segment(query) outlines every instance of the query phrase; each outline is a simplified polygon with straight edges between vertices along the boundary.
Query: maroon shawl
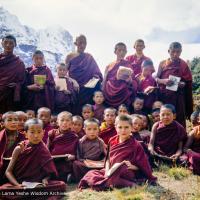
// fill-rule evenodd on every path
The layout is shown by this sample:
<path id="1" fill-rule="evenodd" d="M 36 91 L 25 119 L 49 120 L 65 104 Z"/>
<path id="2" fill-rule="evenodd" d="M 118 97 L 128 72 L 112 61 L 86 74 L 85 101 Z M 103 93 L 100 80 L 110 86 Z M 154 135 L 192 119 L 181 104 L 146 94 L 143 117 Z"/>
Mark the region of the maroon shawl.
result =
<path id="1" fill-rule="evenodd" d="M 178 151 L 178 146 L 179 142 L 184 141 L 186 138 L 187 134 L 183 126 L 177 122 L 175 121 L 172 122 L 172 123 L 166 126 L 161 122 L 158 122 L 156 125 L 157 127 L 155 136 L 154 147 L 155 150 L 158 154 L 166 156 L 170 156 L 169 157 L 176 153 L 177 149 Z"/>
<path id="2" fill-rule="evenodd" d="M 39 67 L 31 66 L 26 69 L 26 78 L 24 86 L 24 92 L 23 96 L 24 102 L 24 108 L 27 109 L 31 109 L 36 111 L 38 108 L 43 107 L 48 107 L 53 113 L 54 109 L 54 94 L 55 86 L 54 79 L 52 75 L 51 71 L 47 66 L 43 66 Z M 45 75 L 47 76 L 47 80 L 44 86 L 44 89 L 37 92 L 29 90 L 27 88 L 28 85 L 34 84 L 34 75 Z"/>
<path id="3" fill-rule="evenodd" d="M 46 145 L 47 144 L 48 136 L 50 131 L 54 129 L 53 128 L 49 122 L 48 124 L 44 125 L 43 131 L 44 131 L 43 141 Z"/>
<path id="4" fill-rule="evenodd" d="M 103 121 L 104 115 L 105 106 L 103 105 L 93 105 L 94 113 L 94 117 L 97 118 L 101 123 Z"/>
<path id="5" fill-rule="evenodd" d="M 108 143 L 111 137 L 116 136 L 114 135 L 118 135 L 117 134 L 116 130 L 114 126 L 107 128 L 104 130 L 100 131 L 99 136 L 104 142 L 105 144 L 109 144 Z"/>
<path id="6" fill-rule="evenodd" d="M 20 100 L 21 86 L 23 84 L 25 76 L 25 66 L 21 59 L 13 54 L 8 55 L 4 55 L 4 53 L 0 54 L 0 113 L 3 113 L 12 110 L 16 110 L 14 102 L 19 102 Z M 10 88 L 7 86 L 11 83 L 16 83 L 16 87 Z"/>
<path id="7" fill-rule="evenodd" d="M 132 67 L 129 62 L 125 60 L 120 60 L 122 61 L 111 63 L 108 67 L 107 65 L 107 70 L 104 79 L 103 90 L 105 98 L 105 102 L 110 106 L 115 107 L 117 108 L 119 105 L 124 104 L 131 105 L 132 102 L 135 96 L 137 89 L 137 82 L 134 75 L 134 73 L 132 77 L 133 81 L 132 83 L 127 83 L 126 81 L 122 80 L 117 80 L 116 76 L 117 74 L 117 72 L 120 66 L 123 66 L 128 67 L 132 69 Z"/>

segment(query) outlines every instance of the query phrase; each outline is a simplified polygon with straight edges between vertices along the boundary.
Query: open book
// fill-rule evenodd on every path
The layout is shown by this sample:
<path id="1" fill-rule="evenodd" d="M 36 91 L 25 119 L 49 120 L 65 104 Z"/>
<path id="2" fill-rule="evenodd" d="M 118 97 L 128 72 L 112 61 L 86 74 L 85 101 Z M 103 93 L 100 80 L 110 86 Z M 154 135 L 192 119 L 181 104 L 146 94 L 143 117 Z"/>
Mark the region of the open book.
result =
<path id="1" fill-rule="evenodd" d="M 107 171 L 106 176 L 108 176 L 108 177 L 112 175 L 122 164 L 125 164 L 122 162 L 120 163 L 116 163 Z"/>
<path id="2" fill-rule="evenodd" d="M 59 87 L 59 91 L 67 91 L 67 86 L 66 79 L 64 78 L 55 78 L 54 80 L 57 87 Z"/>
<path id="3" fill-rule="evenodd" d="M 94 78 L 94 77 L 88 81 L 84 86 L 84 87 L 89 88 L 95 88 L 96 84 L 100 81 L 99 80 L 98 78 Z"/>
<path id="4" fill-rule="evenodd" d="M 42 183 L 36 182 L 29 182 L 23 181 L 22 184 L 24 187 L 24 189 L 30 189 L 35 188 L 42 187 L 46 186 Z"/>
<path id="5" fill-rule="evenodd" d="M 129 67 L 120 66 L 117 72 L 117 79 L 120 80 L 125 80 L 125 81 L 131 77 L 133 72 L 132 69 L 128 68 Z"/>
<path id="6" fill-rule="evenodd" d="M 170 80 L 174 83 L 172 85 L 168 86 L 166 86 L 166 89 L 173 91 L 177 91 L 178 90 L 178 86 L 181 79 L 181 78 L 176 76 L 170 75 L 169 76 L 169 80 Z"/>
<path id="7" fill-rule="evenodd" d="M 45 82 L 46 84 L 46 79 L 47 79 L 46 75 L 34 75 L 34 83 L 41 86 L 44 86 Z"/>
<path id="8" fill-rule="evenodd" d="M 83 161 L 85 165 L 89 168 L 103 168 L 104 166 L 104 161 L 95 161 L 86 159 L 86 160 Z"/>

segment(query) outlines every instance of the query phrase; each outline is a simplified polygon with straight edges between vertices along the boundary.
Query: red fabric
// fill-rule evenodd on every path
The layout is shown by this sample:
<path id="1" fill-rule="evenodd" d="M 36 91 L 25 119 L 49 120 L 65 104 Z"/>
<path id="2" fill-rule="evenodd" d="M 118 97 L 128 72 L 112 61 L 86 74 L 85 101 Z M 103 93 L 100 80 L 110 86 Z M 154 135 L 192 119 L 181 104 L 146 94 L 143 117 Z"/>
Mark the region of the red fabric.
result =
<path id="1" fill-rule="evenodd" d="M 117 134 L 116 130 L 114 126 L 107 128 L 104 130 L 100 131 L 99 136 L 104 142 L 105 144 L 109 144 L 108 143 L 111 137 L 116 136 L 114 135 L 118 135 Z"/>
<path id="2" fill-rule="evenodd" d="M 94 113 L 94 117 L 100 121 L 101 123 L 103 121 L 104 115 L 105 106 L 103 105 L 93 105 Z"/>
<path id="3" fill-rule="evenodd" d="M 48 124 L 44 126 L 43 130 L 44 132 L 43 141 L 46 145 L 47 144 L 48 136 L 50 131 L 54 129 L 53 128 L 50 124 L 49 122 Z"/>

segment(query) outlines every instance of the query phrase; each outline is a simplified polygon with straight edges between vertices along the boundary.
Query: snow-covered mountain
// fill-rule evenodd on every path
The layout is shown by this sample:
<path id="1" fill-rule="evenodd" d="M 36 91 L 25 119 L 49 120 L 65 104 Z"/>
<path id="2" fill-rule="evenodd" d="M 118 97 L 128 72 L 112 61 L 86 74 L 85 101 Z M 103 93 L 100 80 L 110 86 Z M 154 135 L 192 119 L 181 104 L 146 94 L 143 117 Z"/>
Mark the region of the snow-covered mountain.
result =
<path id="1" fill-rule="evenodd" d="M 45 60 L 47 65 L 51 68 L 54 73 L 55 69 L 55 65 L 60 62 L 63 62 L 65 58 L 68 53 L 74 50 L 74 47 L 72 35 L 66 30 L 60 26 L 48 27 L 44 29 L 39 30 L 35 30 L 28 26 L 21 24 L 18 18 L 10 13 L 2 7 L 0 7 L 0 39 L 7 34 L 11 34 L 15 36 L 17 40 L 17 46 L 15 50 L 15 53 L 20 56 L 21 59 L 25 62 L 26 66 L 30 65 L 32 61 L 32 53 L 36 50 L 42 50 L 45 56 Z"/>

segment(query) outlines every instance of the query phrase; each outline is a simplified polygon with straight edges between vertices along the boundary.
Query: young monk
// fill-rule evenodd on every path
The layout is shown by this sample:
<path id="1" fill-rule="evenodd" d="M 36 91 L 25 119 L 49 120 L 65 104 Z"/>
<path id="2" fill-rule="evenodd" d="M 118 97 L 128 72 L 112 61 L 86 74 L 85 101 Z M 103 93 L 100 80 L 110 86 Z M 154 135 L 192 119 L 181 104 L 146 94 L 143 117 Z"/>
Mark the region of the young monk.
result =
<path id="1" fill-rule="evenodd" d="M 66 89 L 62 88 L 61 89 L 59 85 L 56 85 L 55 98 L 55 112 L 58 113 L 59 113 L 64 110 L 67 111 L 72 112 L 73 110 L 73 108 L 77 102 L 77 98 L 78 92 L 77 88 L 74 85 L 74 81 L 76 80 L 72 80 L 67 74 L 67 66 L 63 63 L 61 63 L 56 66 L 57 74 L 56 78 L 55 79 L 55 83 L 57 82 L 56 80 L 65 80 L 66 84 Z"/>
<path id="2" fill-rule="evenodd" d="M 130 106 L 135 96 L 137 89 L 137 82 L 135 78 L 135 76 L 132 72 L 132 66 L 131 66 L 129 61 L 125 60 L 124 58 L 127 52 L 127 49 L 125 44 L 120 42 L 115 45 L 115 49 L 114 52 L 116 55 L 116 61 L 113 62 L 106 67 L 105 72 L 103 84 L 103 90 L 105 99 L 105 103 L 115 108 L 119 108 L 117 107 L 122 104 L 127 104 L 125 105 Z M 119 74 L 120 67 L 124 67 L 128 70 L 129 68 L 130 74 L 129 76 L 122 77 L 118 76 Z"/>
<path id="3" fill-rule="evenodd" d="M 180 156 L 182 153 L 183 143 L 185 140 L 187 135 L 185 130 L 183 126 L 176 121 L 174 121 L 175 109 L 176 108 L 172 105 L 170 104 L 166 104 L 161 107 L 160 114 L 160 121 L 156 123 L 153 125 L 149 144 L 148 148 L 152 156 L 155 156 L 167 162 L 168 161 L 178 160 Z"/>
<path id="4" fill-rule="evenodd" d="M 97 91 L 94 93 L 93 100 L 95 104 L 94 106 L 93 104 L 94 113 L 94 117 L 100 121 L 101 123 L 103 120 L 103 116 L 105 108 L 104 103 L 103 105 L 104 101 L 104 96 L 102 91 Z"/>
<path id="5" fill-rule="evenodd" d="M 121 104 L 118 108 L 118 115 L 123 114 L 124 115 L 125 114 L 129 114 L 129 111 L 126 105 L 125 104 Z"/>
<path id="6" fill-rule="evenodd" d="M 37 118 L 41 120 L 42 120 L 43 124 L 43 127 L 44 133 L 43 141 L 46 145 L 47 141 L 49 132 L 50 132 L 53 128 L 50 123 L 51 115 L 51 110 L 49 108 L 43 107 L 39 109 L 38 108 L 37 114 Z"/>
<path id="7" fill-rule="evenodd" d="M 2 38 L 2 43 L 3 51 L 0 55 L 0 108 L 0 113 L 4 113 L 11 110 L 15 110 L 20 109 L 20 104 L 19 102 L 21 101 L 20 97 L 21 89 L 25 76 L 25 66 L 23 62 L 19 57 L 14 54 L 14 49 L 17 45 L 15 36 L 10 35 L 6 35 L 6 36 Z"/>
<path id="8" fill-rule="evenodd" d="M 185 128 L 186 126 L 186 121 L 185 123 L 186 118 L 189 118 L 193 110 L 192 88 L 192 75 L 190 70 L 186 62 L 181 59 L 180 57 L 182 50 L 182 45 L 178 42 L 174 42 L 170 44 L 168 52 L 170 56 L 170 58 L 161 62 L 159 66 L 157 76 L 157 80 L 156 78 L 159 88 L 159 96 L 160 100 L 164 103 L 169 103 L 175 106 L 177 111 L 177 121 L 183 125 Z M 166 89 L 166 85 L 167 86 L 173 85 L 173 81 L 169 79 L 170 74 L 171 75 L 182 78 L 180 82 L 179 82 L 177 91 L 173 91 Z"/>
<path id="9" fill-rule="evenodd" d="M 82 116 L 84 120 L 91 118 L 94 116 L 94 110 L 92 105 L 90 104 L 85 104 L 82 108 Z"/>
<path id="10" fill-rule="evenodd" d="M 132 104 L 132 109 L 133 109 L 132 113 L 135 114 L 144 114 L 143 110 L 144 106 L 144 98 L 139 96 L 137 96 L 134 100 Z"/>
<path id="11" fill-rule="evenodd" d="M 104 169 L 100 170 L 93 170 L 88 172 L 81 180 L 78 187 L 82 189 L 90 187 L 96 190 L 103 190 L 115 187 L 119 188 L 126 187 L 130 187 L 135 186 L 136 183 L 146 180 L 153 182 L 157 179 L 152 175 L 152 171 L 150 166 L 146 155 L 141 144 L 134 139 L 131 135 L 132 127 L 132 119 L 127 115 L 121 115 L 116 118 L 115 124 L 117 132 L 117 135 L 111 138 L 109 145 L 106 163 Z"/>
<path id="12" fill-rule="evenodd" d="M 144 51 L 145 46 L 144 41 L 140 39 L 139 39 L 135 41 L 134 48 L 136 52 L 134 52 L 136 53 L 125 58 L 131 63 L 133 71 L 136 77 L 139 73 L 141 73 L 142 69 L 141 71 L 141 66 L 143 61 L 149 59 L 148 57 L 144 56 L 143 49 Z M 153 67 L 152 69 L 152 74 L 155 71 Z"/>
<path id="13" fill-rule="evenodd" d="M 25 134 L 24 129 L 24 125 L 28 118 L 26 113 L 22 111 L 17 111 L 16 113 L 18 117 L 18 130 L 21 134 Z"/>
<path id="14" fill-rule="evenodd" d="M 58 127 L 57 119 L 57 115 L 51 115 L 50 124 L 53 129 L 57 129 Z"/>
<path id="15" fill-rule="evenodd" d="M 152 106 L 155 101 L 157 97 L 156 81 L 155 80 L 152 76 L 152 73 L 154 70 L 153 62 L 150 60 L 144 60 L 142 63 L 142 72 L 140 73 L 136 76 L 138 80 L 138 91 L 144 94 L 144 109 L 146 113 L 150 113 Z"/>
<path id="16" fill-rule="evenodd" d="M 102 161 L 102 166 L 99 167 L 103 168 L 104 161 L 103 159 L 105 158 L 106 154 L 105 145 L 103 141 L 103 140 L 98 137 L 99 129 L 99 122 L 96 118 L 92 118 L 84 121 L 84 128 L 86 135 L 82 137 L 79 141 L 78 149 L 77 154 L 77 160 L 73 162 L 73 170 L 76 182 L 79 182 L 82 177 L 90 170 L 95 168 L 99 168 L 98 165 L 91 166 L 87 166 L 87 161 L 97 161 Z"/>
<path id="17" fill-rule="evenodd" d="M 26 109 L 30 109 L 36 111 L 41 107 L 48 107 L 53 113 L 54 109 L 54 93 L 55 85 L 54 81 L 53 76 L 50 69 L 45 65 L 44 56 L 43 52 L 38 50 L 36 51 L 35 51 L 32 57 L 33 63 L 34 64 L 30 67 L 26 68 L 26 80 L 24 86 L 24 91 L 23 95 L 24 103 L 24 108 Z M 37 78 L 39 74 L 40 76 L 41 77 Z"/>
<path id="18" fill-rule="evenodd" d="M 163 103 L 164 102 L 159 101 L 155 101 L 152 106 L 152 110 L 155 109 L 160 109 L 162 107 Z"/>
<path id="19" fill-rule="evenodd" d="M 71 130 L 79 137 L 79 139 L 83 137 L 85 134 L 85 132 L 83 128 L 83 118 L 81 116 L 75 115 L 77 116 L 73 116 L 72 119 L 72 126 Z"/>
<path id="20" fill-rule="evenodd" d="M 35 116 L 35 111 L 33 110 L 26 110 L 27 117 L 28 119 L 32 119 L 35 118 L 36 114 Z"/>
<path id="21" fill-rule="evenodd" d="M 9 112 L 4 113 L 2 118 L 3 122 L 4 128 L 0 133 L 0 178 L 0 183 L 2 183 L 6 180 L 5 177 L 5 171 L 8 165 L 10 159 L 12 155 L 13 151 L 18 144 L 20 142 L 24 140 L 26 138 L 19 132 L 18 131 L 18 124 L 19 122 L 17 114 L 14 112 L 9 111 Z"/>
<path id="22" fill-rule="evenodd" d="M 2 186 L 0 190 L 5 192 L 11 190 L 9 191 L 15 192 L 15 198 L 20 198 L 16 192 L 17 191 L 23 192 L 27 191 L 31 192 L 36 191 L 34 192 L 64 192 L 66 188 L 65 182 L 59 181 L 53 181 L 52 178 L 56 178 L 57 172 L 49 151 L 42 141 L 43 135 L 44 134 L 42 121 L 37 119 L 29 119 L 25 124 L 25 128 L 27 140 L 19 144 L 13 151 L 12 158 L 6 171 L 6 175 L 10 183 Z M 30 189 L 24 189 L 25 185 L 24 181 L 29 182 L 38 182 L 43 183 L 43 187 Z M 37 193 L 36 193 L 34 198 L 37 199 Z"/>
<path id="23" fill-rule="evenodd" d="M 200 109 L 198 106 L 192 114 L 191 113 L 190 120 L 191 122 L 193 127 L 200 125 Z"/>
<path id="24" fill-rule="evenodd" d="M 72 114 L 66 111 L 64 111 L 58 114 L 58 124 L 59 128 L 53 130 L 49 133 L 49 137 L 47 146 L 48 146 L 52 156 L 54 157 L 55 164 L 59 174 L 59 179 L 64 181 L 67 182 L 71 178 L 72 170 L 72 161 L 75 160 L 76 151 L 77 151 L 78 140 L 78 136 L 77 136 L 70 130 L 72 125 Z"/>
<path id="25" fill-rule="evenodd" d="M 117 134 L 114 124 L 116 116 L 116 109 L 109 107 L 111 108 L 106 108 L 104 111 L 104 122 L 101 124 L 99 136 L 102 140 L 103 138 L 104 143 L 107 145 L 111 137 L 115 136 Z"/>
<path id="26" fill-rule="evenodd" d="M 160 108 L 155 108 L 157 109 L 153 109 L 151 113 L 152 123 L 153 124 L 160 121 Z"/>
<path id="27" fill-rule="evenodd" d="M 96 62 L 93 57 L 89 53 L 85 53 L 86 46 L 87 44 L 87 40 L 85 36 L 83 35 L 79 35 L 76 39 L 74 45 L 75 43 L 76 48 L 77 48 L 75 53 L 70 53 L 66 58 L 66 64 L 68 68 L 69 72 L 69 76 L 77 81 L 80 87 L 80 90 L 78 98 L 79 102 L 79 105 L 77 105 L 79 108 L 79 112 L 76 114 L 80 114 L 82 106 L 88 103 L 92 104 L 92 97 L 95 91 L 100 89 L 100 86 L 103 79 L 102 75 L 98 66 Z M 90 87 L 85 87 L 85 86 L 89 81 L 93 79 L 94 78 L 99 79 L 99 81 L 95 84 Z"/>

